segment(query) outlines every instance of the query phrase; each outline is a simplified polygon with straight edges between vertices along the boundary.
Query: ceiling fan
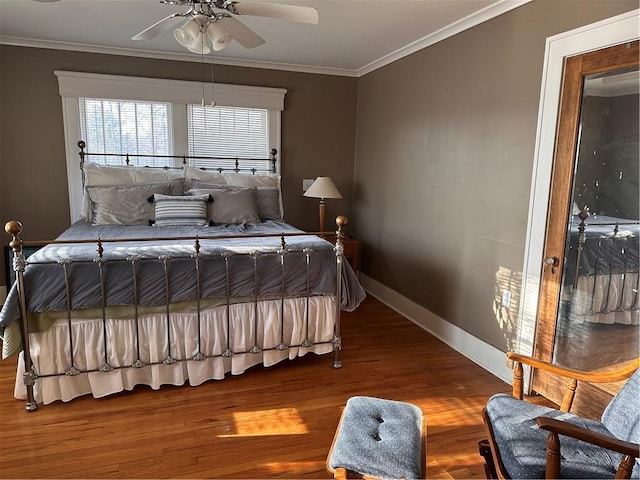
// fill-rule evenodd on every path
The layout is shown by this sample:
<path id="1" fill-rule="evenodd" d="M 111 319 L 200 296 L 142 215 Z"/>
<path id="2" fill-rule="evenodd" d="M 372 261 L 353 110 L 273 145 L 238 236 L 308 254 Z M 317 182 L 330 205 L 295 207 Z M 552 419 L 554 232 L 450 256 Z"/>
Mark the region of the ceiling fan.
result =
<path id="1" fill-rule="evenodd" d="M 179 19 L 186 19 L 185 23 L 174 31 L 174 37 L 183 46 L 193 53 L 206 54 L 210 53 L 209 42 L 213 51 L 219 51 L 223 49 L 234 39 L 244 47 L 248 49 L 254 48 L 264 44 L 265 40 L 237 19 L 241 15 L 265 17 L 313 24 L 317 24 L 319 20 L 318 12 L 315 8 L 303 6 L 247 1 L 221 0 L 158 0 L 163 4 L 183 5 L 189 7 L 187 11 L 173 14 L 168 16 L 132 37 L 132 40 L 149 40 L 172 28 Z"/>

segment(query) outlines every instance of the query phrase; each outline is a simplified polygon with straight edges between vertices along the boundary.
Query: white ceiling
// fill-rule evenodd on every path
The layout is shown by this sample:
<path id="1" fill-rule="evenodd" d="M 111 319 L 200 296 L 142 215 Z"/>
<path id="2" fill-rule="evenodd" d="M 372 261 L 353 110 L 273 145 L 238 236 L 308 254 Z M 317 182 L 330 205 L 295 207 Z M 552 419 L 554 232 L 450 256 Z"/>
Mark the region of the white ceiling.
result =
<path id="1" fill-rule="evenodd" d="M 450 36 L 519 6 L 530 0 L 270 0 L 270 3 L 283 3 L 316 7 L 321 21 L 316 25 L 246 16 L 238 18 L 266 40 L 266 44 L 248 51 L 234 41 L 224 50 L 206 58 L 208 62 L 352 76 L 359 76 Z M 176 42 L 170 30 L 151 40 L 134 42 L 131 37 L 170 14 L 188 10 L 183 6 L 160 4 L 155 0 L 64 0 L 48 2 L 25 0 L 0 0 L 0 43 L 6 44 L 129 55 L 201 62 L 200 56 L 190 53 Z"/>

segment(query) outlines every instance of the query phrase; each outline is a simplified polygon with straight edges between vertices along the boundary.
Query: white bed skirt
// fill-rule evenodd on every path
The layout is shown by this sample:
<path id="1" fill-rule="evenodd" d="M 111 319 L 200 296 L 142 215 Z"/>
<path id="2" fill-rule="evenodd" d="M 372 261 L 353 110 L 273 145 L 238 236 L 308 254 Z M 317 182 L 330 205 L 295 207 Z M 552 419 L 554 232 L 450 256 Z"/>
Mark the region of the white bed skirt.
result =
<path id="1" fill-rule="evenodd" d="M 188 381 L 193 387 L 211 379 L 221 380 L 229 372 L 236 375 L 255 365 L 271 366 L 285 359 L 293 359 L 309 352 L 325 354 L 333 351 L 332 340 L 334 335 L 335 313 L 334 297 L 315 296 L 309 299 L 308 340 L 313 343 L 330 342 L 308 347 L 293 347 L 282 350 L 271 350 L 258 353 L 238 353 L 228 357 L 217 357 L 136 368 L 115 369 L 106 373 L 94 372 L 71 376 L 39 377 L 35 385 L 34 395 L 37 402 L 47 404 L 57 400 L 68 401 L 79 396 L 91 394 L 96 398 L 131 389 L 140 384 L 157 389 L 162 385 L 182 385 Z M 258 302 L 258 326 L 257 345 L 265 349 L 276 348 L 281 342 L 288 346 L 301 344 L 307 335 L 305 298 L 284 300 L 284 330 L 281 326 L 281 300 Z M 70 368 L 68 327 L 66 320 L 59 320 L 45 332 L 29 334 L 33 364 L 39 375 L 63 372 Z M 104 363 L 104 349 L 102 319 L 73 320 L 74 356 L 75 367 L 80 370 L 100 368 Z M 166 315 L 141 315 L 139 320 L 140 338 L 140 359 L 146 363 L 163 361 L 168 356 L 167 341 Z M 135 321 L 109 318 L 106 323 L 109 337 L 115 339 L 108 347 L 108 362 L 113 367 L 132 365 L 136 359 Z M 196 312 L 170 313 L 171 357 L 178 359 L 191 358 L 198 353 L 198 326 Z M 227 348 L 227 306 L 223 305 L 201 311 L 201 352 L 206 355 L 221 355 Z M 230 305 L 231 350 L 235 352 L 247 352 L 254 346 L 254 303 Z M 26 399 L 26 388 L 23 382 L 23 353 L 19 358 L 14 394 L 17 399 Z"/>
<path id="2" fill-rule="evenodd" d="M 624 276 L 620 274 L 587 276 L 579 277 L 576 290 L 572 299 L 571 318 L 575 323 L 582 323 L 586 322 L 610 324 L 638 325 L 640 321 L 640 294 L 638 293 L 639 273 L 628 273 Z M 590 313 L 593 312 L 603 312 L 608 310 L 607 313 Z"/>

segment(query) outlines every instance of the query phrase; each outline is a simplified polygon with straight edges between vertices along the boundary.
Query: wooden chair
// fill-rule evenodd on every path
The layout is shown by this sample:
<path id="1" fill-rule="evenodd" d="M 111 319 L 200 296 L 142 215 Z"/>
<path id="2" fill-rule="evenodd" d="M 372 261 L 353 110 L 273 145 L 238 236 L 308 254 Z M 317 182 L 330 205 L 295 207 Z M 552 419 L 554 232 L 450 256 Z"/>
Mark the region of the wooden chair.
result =
<path id="1" fill-rule="evenodd" d="M 479 442 L 480 452 L 486 461 L 485 470 L 488 478 L 632 478 L 637 478 L 640 474 L 640 386 L 640 358 L 618 370 L 607 372 L 583 372 L 564 368 L 511 352 L 506 355 L 514 363 L 513 395 L 500 394 L 492 396 L 483 412 L 484 421 L 488 439 Z M 530 403 L 523 400 L 523 364 L 568 378 L 569 382 L 559 410 Z M 570 411 L 579 382 L 601 383 L 618 381 L 629 379 L 606 407 L 599 422 L 574 415 Z"/>

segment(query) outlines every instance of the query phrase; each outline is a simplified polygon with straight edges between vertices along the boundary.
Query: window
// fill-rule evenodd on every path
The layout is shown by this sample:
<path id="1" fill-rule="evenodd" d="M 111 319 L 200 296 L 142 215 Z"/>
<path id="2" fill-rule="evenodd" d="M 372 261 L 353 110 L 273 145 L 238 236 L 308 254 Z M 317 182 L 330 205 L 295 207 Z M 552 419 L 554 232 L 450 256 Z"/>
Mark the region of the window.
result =
<path id="1" fill-rule="evenodd" d="M 268 130 L 268 113 L 266 109 L 245 108 L 237 107 L 203 107 L 199 105 L 187 105 L 188 119 L 187 127 L 188 135 L 188 151 L 190 156 L 237 157 L 255 159 L 255 161 L 240 163 L 240 169 L 246 169 L 255 168 L 259 170 L 266 170 L 270 168 L 269 162 L 263 160 L 269 157 Z M 205 159 L 196 159 L 191 162 L 195 167 L 208 167 L 210 162 Z M 227 165 L 222 165 L 226 168 L 235 168 L 235 162 L 231 159 Z M 216 164 L 221 167 L 221 162 L 217 161 Z"/>
<path id="2" fill-rule="evenodd" d="M 86 142 L 89 152 L 120 153 L 162 155 L 173 155 L 173 149 L 171 105 L 167 103 L 101 99 L 79 98 L 80 136 Z M 147 157 L 131 157 L 130 163 L 136 165 L 159 166 L 167 163 Z M 107 163 L 107 156 L 90 156 L 93 162 Z M 108 163 L 114 163 L 118 159 L 110 158 Z"/>
<path id="3" fill-rule="evenodd" d="M 227 122 L 232 117 L 234 131 L 241 140 L 226 148 L 238 149 L 236 154 L 220 156 L 245 156 L 244 153 L 260 150 L 259 154 L 246 155 L 255 158 L 268 158 L 270 149 L 274 148 L 280 151 L 281 131 L 281 113 L 284 108 L 285 89 L 267 87 L 215 84 L 215 108 L 208 107 L 206 112 L 196 113 L 202 101 L 203 83 L 199 82 L 84 73 L 79 72 L 56 71 L 63 107 L 67 169 L 71 219 L 72 223 L 81 217 L 83 192 L 77 145 L 79 140 L 86 140 L 89 152 L 110 149 L 111 145 L 98 143 L 94 149 L 93 140 L 83 136 L 93 135 L 96 142 L 115 142 L 116 153 L 135 148 L 142 154 L 147 153 L 162 154 L 166 139 L 168 155 L 195 155 L 202 148 L 210 148 L 203 140 L 213 138 L 222 146 L 229 136 L 209 135 L 221 128 L 214 128 L 210 123 L 218 115 L 218 122 L 226 128 L 231 128 Z M 136 119 L 123 129 L 109 126 L 111 119 L 124 114 Z M 194 132 L 200 127 L 200 134 L 193 133 L 189 141 L 188 126 L 191 120 Z M 152 144 L 141 140 L 150 130 L 154 139 Z M 218 156 L 211 150 L 207 150 L 204 156 Z M 168 129 L 164 130 L 162 118 L 166 118 Z M 275 170 L 280 172 L 279 155 Z M 198 125 L 198 115 L 202 116 L 202 123 Z M 106 127 L 101 130 L 99 121 Z M 191 109 L 192 119 L 188 119 Z"/>

